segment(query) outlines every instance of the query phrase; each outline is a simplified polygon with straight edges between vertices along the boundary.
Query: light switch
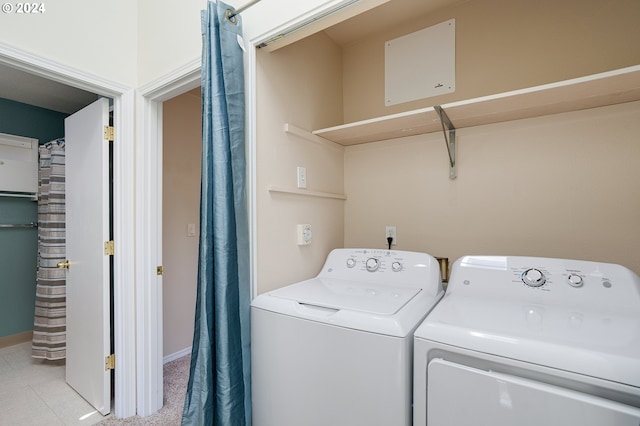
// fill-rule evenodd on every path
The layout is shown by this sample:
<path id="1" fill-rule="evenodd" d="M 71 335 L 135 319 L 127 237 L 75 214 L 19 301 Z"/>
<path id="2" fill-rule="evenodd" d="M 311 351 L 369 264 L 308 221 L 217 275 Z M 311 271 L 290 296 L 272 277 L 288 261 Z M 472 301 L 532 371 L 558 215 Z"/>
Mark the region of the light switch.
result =
<path id="1" fill-rule="evenodd" d="M 188 224 L 187 227 L 187 235 L 188 237 L 192 237 L 196 236 L 196 228 L 195 224 Z"/>
<path id="2" fill-rule="evenodd" d="M 306 189 L 307 187 L 307 172 L 305 167 L 299 166 L 297 168 L 297 187 L 301 189 Z"/>

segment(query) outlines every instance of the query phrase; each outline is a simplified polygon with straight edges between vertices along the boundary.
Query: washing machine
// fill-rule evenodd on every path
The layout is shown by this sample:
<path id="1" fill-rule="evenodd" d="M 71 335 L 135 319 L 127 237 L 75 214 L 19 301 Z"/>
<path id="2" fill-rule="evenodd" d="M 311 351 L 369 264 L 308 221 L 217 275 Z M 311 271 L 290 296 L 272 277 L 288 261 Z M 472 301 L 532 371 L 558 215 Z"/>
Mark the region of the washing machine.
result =
<path id="1" fill-rule="evenodd" d="M 640 426 L 640 279 L 635 273 L 619 265 L 582 261 L 531 257 L 469 256 L 457 260 L 453 265 L 446 295 L 414 333 L 414 426 L 479 425 Z"/>
<path id="2" fill-rule="evenodd" d="M 443 295 L 438 262 L 430 255 L 416 252 L 363 249 L 336 249 L 331 252 L 317 277 L 260 295 L 253 300 L 251 307 L 253 426 L 411 426 L 413 332 Z"/>

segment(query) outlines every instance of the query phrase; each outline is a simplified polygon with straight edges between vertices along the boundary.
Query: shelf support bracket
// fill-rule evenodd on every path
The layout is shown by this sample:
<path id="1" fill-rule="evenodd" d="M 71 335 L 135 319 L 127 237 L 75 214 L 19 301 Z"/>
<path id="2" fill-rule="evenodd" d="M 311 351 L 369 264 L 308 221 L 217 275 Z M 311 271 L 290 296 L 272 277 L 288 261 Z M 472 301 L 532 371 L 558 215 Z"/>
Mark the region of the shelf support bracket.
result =
<path id="1" fill-rule="evenodd" d="M 456 140 L 455 135 L 455 128 L 444 110 L 441 106 L 437 105 L 433 107 L 439 116 L 449 158 L 450 168 L 450 174 L 449 178 L 453 180 L 457 177 L 456 163 L 455 152 L 455 144 Z"/>

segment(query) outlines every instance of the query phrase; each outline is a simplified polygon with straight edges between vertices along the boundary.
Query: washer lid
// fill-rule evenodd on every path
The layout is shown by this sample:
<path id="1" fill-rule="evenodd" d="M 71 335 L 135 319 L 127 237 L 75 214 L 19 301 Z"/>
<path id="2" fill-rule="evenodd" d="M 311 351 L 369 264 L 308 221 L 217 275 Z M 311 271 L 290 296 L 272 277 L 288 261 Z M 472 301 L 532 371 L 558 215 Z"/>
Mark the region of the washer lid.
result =
<path id="1" fill-rule="evenodd" d="M 315 278 L 272 291 L 270 296 L 294 301 L 301 304 L 317 306 L 330 309 L 355 311 L 378 315 L 393 315 L 399 311 L 423 289 L 418 288 L 391 286 L 373 283 L 364 283 L 351 281 Z"/>

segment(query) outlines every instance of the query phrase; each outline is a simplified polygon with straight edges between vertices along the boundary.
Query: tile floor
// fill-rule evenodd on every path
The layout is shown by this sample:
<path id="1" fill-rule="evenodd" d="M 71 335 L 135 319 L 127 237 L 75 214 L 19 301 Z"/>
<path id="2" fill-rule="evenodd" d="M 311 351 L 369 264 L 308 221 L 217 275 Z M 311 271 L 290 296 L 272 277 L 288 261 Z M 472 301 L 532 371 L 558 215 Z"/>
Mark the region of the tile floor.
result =
<path id="1" fill-rule="evenodd" d="M 31 358 L 31 343 L 28 342 L 0 349 L 0 426 L 31 426 L 92 425 L 104 419 L 101 415 L 65 383 L 65 367 L 62 361 L 48 362 Z"/>

